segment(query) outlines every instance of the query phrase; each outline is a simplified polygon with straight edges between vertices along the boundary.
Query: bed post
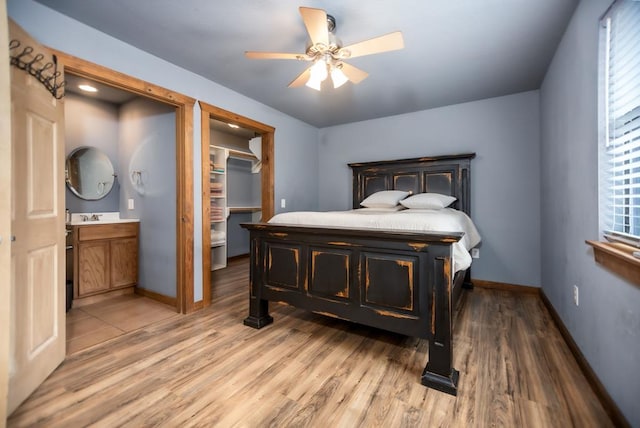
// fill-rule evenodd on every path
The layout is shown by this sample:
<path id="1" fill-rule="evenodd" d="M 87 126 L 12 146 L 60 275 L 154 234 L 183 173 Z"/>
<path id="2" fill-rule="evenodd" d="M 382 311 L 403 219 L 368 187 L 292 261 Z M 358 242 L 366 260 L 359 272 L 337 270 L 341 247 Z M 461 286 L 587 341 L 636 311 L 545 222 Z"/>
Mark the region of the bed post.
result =
<path id="1" fill-rule="evenodd" d="M 435 313 L 432 315 L 431 326 L 431 335 L 428 352 L 429 358 L 421 378 L 422 385 L 457 396 L 459 372 L 452 367 L 452 293 L 453 279 L 451 275 L 451 258 L 439 256 L 434 259 L 432 272 L 442 275 L 434 275 L 431 289 L 432 309 Z"/>
<path id="2" fill-rule="evenodd" d="M 273 318 L 268 314 L 268 301 L 266 300 L 259 299 L 252 294 L 250 298 L 250 307 L 249 316 L 243 320 L 244 325 L 259 329 L 273 322 Z"/>
<path id="3" fill-rule="evenodd" d="M 251 236 L 251 252 L 250 279 L 250 301 L 249 316 L 243 321 L 244 325 L 259 329 L 273 322 L 273 318 L 269 314 L 268 301 L 261 298 L 261 282 L 262 274 L 259 255 L 260 247 L 258 238 Z"/>
<path id="4" fill-rule="evenodd" d="M 466 270 L 464 280 L 462 284 L 462 287 L 466 289 L 472 290 L 474 287 L 473 283 L 471 279 L 471 267 L 470 267 Z"/>

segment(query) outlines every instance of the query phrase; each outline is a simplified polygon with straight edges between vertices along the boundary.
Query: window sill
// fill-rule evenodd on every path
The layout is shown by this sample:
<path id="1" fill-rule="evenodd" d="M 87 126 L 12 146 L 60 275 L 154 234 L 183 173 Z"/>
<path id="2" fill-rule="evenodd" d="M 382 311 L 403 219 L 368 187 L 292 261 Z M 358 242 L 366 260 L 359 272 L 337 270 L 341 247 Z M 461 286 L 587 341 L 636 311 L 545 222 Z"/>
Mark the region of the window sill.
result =
<path id="1" fill-rule="evenodd" d="M 586 243 L 593 247 L 595 261 L 610 270 L 631 282 L 640 285 L 640 260 L 632 255 L 633 251 L 638 251 L 630 246 L 620 243 L 591 241 L 587 240 Z"/>

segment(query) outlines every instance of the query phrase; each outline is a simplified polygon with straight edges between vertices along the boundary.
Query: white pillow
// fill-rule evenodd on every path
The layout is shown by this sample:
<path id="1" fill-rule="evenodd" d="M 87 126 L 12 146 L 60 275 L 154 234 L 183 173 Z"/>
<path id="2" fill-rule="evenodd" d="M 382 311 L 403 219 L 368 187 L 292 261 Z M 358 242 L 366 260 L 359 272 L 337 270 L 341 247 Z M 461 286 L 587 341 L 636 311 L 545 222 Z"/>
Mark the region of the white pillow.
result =
<path id="1" fill-rule="evenodd" d="M 410 193 L 406 191 L 390 190 L 376 192 L 362 201 L 360 205 L 369 208 L 389 208 L 397 206 L 399 201 L 405 198 Z"/>
<path id="2" fill-rule="evenodd" d="M 407 208 L 412 209 L 441 209 L 446 207 L 453 203 L 456 199 L 455 197 L 436 193 L 422 193 L 410 197 L 400 201 L 401 204 Z"/>
<path id="3" fill-rule="evenodd" d="M 396 205 L 398 206 L 390 207 L 376 207 L 372 208 L 368 207 L 359 208 L 355 211 L 360 212 L 374 213 L 391 212 L 395 212 L 407 209 L 405 207 L 401 205 Z"/>

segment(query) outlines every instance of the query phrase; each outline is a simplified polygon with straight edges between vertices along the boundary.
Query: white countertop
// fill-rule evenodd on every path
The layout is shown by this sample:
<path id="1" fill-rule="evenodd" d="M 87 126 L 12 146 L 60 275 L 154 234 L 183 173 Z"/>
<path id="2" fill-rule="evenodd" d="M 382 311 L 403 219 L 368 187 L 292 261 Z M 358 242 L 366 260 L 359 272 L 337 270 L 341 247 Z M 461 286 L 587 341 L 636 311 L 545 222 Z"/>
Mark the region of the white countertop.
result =
<path id="1" fill-rule="evenodd" d="M 140 219 L 120 218 L 119 212 L 104 212 L 102 213 L 72 213 L 70 225 L 75 226 L 87 225 L 108 224 L 121 223 L 140 222 Z M 90 218 L 95 215 L 98 216 L 99 220 L 90 220 L 84 221 L 83 218 L 84 216 Z"/>

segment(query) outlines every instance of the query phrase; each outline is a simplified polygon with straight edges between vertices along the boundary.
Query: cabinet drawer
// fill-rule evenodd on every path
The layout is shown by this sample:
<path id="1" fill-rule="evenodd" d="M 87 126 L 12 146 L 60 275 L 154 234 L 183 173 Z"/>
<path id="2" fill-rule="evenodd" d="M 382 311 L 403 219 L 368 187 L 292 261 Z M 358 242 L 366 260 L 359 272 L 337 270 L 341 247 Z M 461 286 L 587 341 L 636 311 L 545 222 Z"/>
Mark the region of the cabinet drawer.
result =
<path id="1" fill-rule="evenodd" d="M 124 223 L 112 224 L 96 225 L 78 226 L 78 240 L 82 241 L 104 239 L 114 238 L 131 237 L 137 236 L 138 232 L 139 223 L 135 222 L 130 223 Z"/>

